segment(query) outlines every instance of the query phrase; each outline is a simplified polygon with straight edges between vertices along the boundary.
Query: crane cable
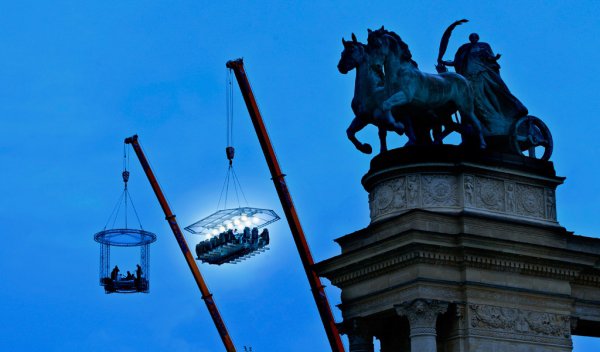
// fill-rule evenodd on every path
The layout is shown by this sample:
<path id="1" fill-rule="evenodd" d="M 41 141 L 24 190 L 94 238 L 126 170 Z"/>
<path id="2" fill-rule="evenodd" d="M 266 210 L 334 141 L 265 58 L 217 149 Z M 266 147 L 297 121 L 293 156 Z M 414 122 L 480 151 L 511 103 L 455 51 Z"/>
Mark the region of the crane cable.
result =
<path id="1" fill-rule="evenodd" d="M 105 231 L 112 218 L 112 228 L 114 228 L 122 205 L 124 209 L 124 221 L 125 229 L 128 229 L 128 224 L 127 203 L 131 204 L 133 210 L 139 226 L 142 231 L 143 227 L 132 199 L 131 195 L 128 190 L 128 183 L 130 174 L 128 170 L 129 168 L 129 149 L 124 143 L 123 156 L 123 166 L 122 177 L 124 185 L 124 188 L 104 227 Z"/>
<path id="2" fill-rule="evenodd" d="M 238 178 L 233 167 L 233 161 L 235 154 L 235 149 L 233 146 L 233 123 L 234 119 L 233 108 L 233 74 L 231 69 L 227 69 L 226 74 L 226 95 L 225 99 L 226 111 L 226 153 L 229 164 L 221 191 L 219 201 L 216 209 L 219 210 L 224 195 L 223 209 L 227 209 L 227 202 L 229 195 L 230 182 L 232 184 L 239 209 L 241 205 L 239 194 L 240 192 L 246 204 L 248 203 Z"/>

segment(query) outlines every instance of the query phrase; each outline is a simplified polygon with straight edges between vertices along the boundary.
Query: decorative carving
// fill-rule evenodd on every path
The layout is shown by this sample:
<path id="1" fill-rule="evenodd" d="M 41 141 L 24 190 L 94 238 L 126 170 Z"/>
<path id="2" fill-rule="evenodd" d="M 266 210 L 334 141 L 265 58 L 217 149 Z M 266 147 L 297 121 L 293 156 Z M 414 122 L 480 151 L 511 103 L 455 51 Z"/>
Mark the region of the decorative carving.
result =
<path id="1" fill-rule="evenodd" d="M 408 206 L 410 207 L 414 207 L 418 206 L 419 188 L 419 177 L 416 175 L 411 175 L 407 177 L 407 184 Z"/>
<path id="2" fill-rule="evenodd" d="M 458 206 L 457 184 L 456 177 L 449 175 L 422 175 L 423 202 L 423 206 Z"/>
<path id="3" fill-rule="evenodd" d="M 570 337 L 570 317 L 568 316 L 542 312 L 528 311 L 512 308 L 500 307 L 487 305 L 469 304 L 470 316 L 470 323 L 471 327 L 497 330 L 502 330 L 508 332 L 543 335 L 558 337 Z"/>
<path id="4" fill-rule="evenodd" d="M 476 205 L 481 208 L 498 211 L 504 211 L 504 188 L 503 181 L 489 178 L 477 177 L 475 186 L 477 195 L 476 200 Z"/>
<path id="5" fill-rule="evenodd" d="M 546 218 L 550 220 L 556 220 L 556 211 L 555 194 L 554 190 L 550 189 L 546 189 Z"/>
<path id="6" fill-rule="evenodd" d="M 522 184 L 517 184 L 516 188 L 517 200 L 517 213 L 523 215 L 544 218 L 544 213 L 545 211 L 543 206 L 544 202 L 543 188 Z"/>
<path id="7" fill-rule="evenodd" d="M 395 195 L 392 206 L 396 209 L 406 208 L 406 198 L 405 181 L 405 177 L 400 177 L 397 179 L 390 183 Z"/>
<path id="8" fill-rule="evenodd" d="M 467 174 L 464 178 L 464 188 L 465 202 L 465 206 L 474 206 L 474 177 Z"/>
<path id="9" fill-rule="evenodd" d="M 373 191 L 368 194 L 368 198 L 369 210 L 371 219 L 374 219 L 376 215 L 376 213 L 374 203 L 375 195 L 375 191 Z"/>
<path id="10" fill-rule="evenodd" d="M 377 209 L 382 210 L 386 209 L 392 202 L 394 197 L 394 191 L 391 185 L 388 183 L 380 186 L 377 191 L 377 195 L 375 199 Z"/>
<path id="11" fill-rule="evenodd" d="M 467 327 L 466 318 L 466 306 L 463 304 L 456 304 L 455 317 L 457 318 L 458 326 L 459 329 L 464 329 Z"/>
<path id="12" fill-rule="evenodd" d="M 506 195 L 506 208 L 505 208 L 507 212 L 515 212 L 515 206 L 516 208 L 515 201 L 515 193 L 514 195 L 515 189 L 515 184 L 511 182 L 507 182 L 505 183 Z"/>
<path id="13" fill-rule="evenodd" d="M 435 327 L 438 315 L 446 312 L 448 307 L 448 303 L 435 300 L 416 299 L 411 302 L 406 302 L 398 306 L 395 306 L 396 311 L 399 315 L 407 317 L 409 321 L 411 333 L 411 337 L 418 335 L 436 335 Z"/>
<path id="14" fill-rule="evenodd" d="M 542 335 L 559 336 L 570 337 L 570 326 L 571 322 L 569 316 L 558 315 L 549 313 L 530 312 L 525 315 L 525 319 L 531 331 Z"/>
<path id="15" fill-rule="evenodd" d="M 400 177 L 393 180 L 387 181 L 376 187 L 369 197 L 369 201 L 372 218 L 406 208 L 406 200 L 405 177 Z"/>

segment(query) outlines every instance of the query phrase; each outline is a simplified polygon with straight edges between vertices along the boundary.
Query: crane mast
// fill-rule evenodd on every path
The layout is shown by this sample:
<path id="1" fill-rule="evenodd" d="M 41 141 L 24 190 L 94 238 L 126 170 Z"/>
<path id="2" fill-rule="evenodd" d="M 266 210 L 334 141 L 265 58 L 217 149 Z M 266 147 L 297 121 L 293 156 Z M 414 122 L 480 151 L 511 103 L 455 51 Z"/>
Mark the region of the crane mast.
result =
<path id="1" fill-rule="evenodd" d="M 188 265 L 201 292 L 202 296 L 227 352 L 236 352 L 235 347 L 222 318 L 218 310 L 215 302 L 205 282 L 191 253 L 179 226 L 176 220 L 176 216 L 173 214 L 147 159 L 138 141 L 138 136 L 134 135 L 125 139 L 125 143 L 132 145 L 135 152 L 157 198 L 164 213 L 167 221 L 184 256 Z"/>
<path id="2" fill-rule="evenodd" d="M 309 282 L 314 300 L 316 304 L 331 347 L 333 352 L 344 352 L 344 348 L 323 286 L 320 279 L 314 270 L 314 262 L 295 208 L 283 174 L 280 167 L 261 115 L 244 68 L 242 58 L 226 62 L 226 67 L 233 70 L 258 138 L 272 177 L 273 182 L 286 217 L 305 272 Z"/>

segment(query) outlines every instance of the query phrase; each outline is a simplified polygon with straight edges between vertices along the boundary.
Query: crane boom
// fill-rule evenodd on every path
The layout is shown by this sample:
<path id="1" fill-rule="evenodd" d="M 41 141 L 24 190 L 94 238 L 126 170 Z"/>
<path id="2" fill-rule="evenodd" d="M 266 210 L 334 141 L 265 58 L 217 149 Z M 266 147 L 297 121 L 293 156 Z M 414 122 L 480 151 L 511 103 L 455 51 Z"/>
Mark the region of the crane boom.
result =
<path id="1" fill-rule="evenodd" d="M 232 340 L 218 310 L 215 302 L 205 282 L 191 253 L 174 215 L 171 210 L 146 157 L 138 141 L 138 136 L 134 135 L 125 139 L 125 144 L 131 144 L 136 154 L 147 177 L 165 215 L 170 227 L 200 290 L 204 301 L 221 338 L 227 352 L 235 352 L 236 350 Z"/>
<path id="2" fill-rule="evenodd" d="M 323 286 L 320 279 L 314 270 L 314 262 L 289 191 L 279 164 L 256 102 L 241 59 L 226 62 L 226 67 L 233 70 L 253 124 L 272 177 L 273 182 L 280 200 L 305 271 L 328 339 L 333 352 L 344 352 L 344 348 Z"/>

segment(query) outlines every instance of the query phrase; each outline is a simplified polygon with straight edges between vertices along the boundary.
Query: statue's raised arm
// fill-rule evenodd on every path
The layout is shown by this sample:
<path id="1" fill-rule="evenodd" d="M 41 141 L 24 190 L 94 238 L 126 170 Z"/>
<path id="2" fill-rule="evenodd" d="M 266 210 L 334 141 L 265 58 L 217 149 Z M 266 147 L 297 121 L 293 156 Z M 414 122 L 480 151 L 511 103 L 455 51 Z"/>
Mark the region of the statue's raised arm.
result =
<path id="1" fill-rule="evenodd" d="M 500 76 L 500 66 L 497 62 L 500 56 L 495 54 L 489 44 L 479 41 L 478 33 L 472 33 L 469 37 L 469 42 L 461 46 L 457 51 L 454 58 L 454 67 L 456 72 L 467 78 L 472 88 L 475 101 L 475 113 L 483 125 L 483 132 L 486 137 L 495 136 L 508 136 L 511 127 L 518 119 L 527 115 L 528 110 L 510 91 Z"/>

